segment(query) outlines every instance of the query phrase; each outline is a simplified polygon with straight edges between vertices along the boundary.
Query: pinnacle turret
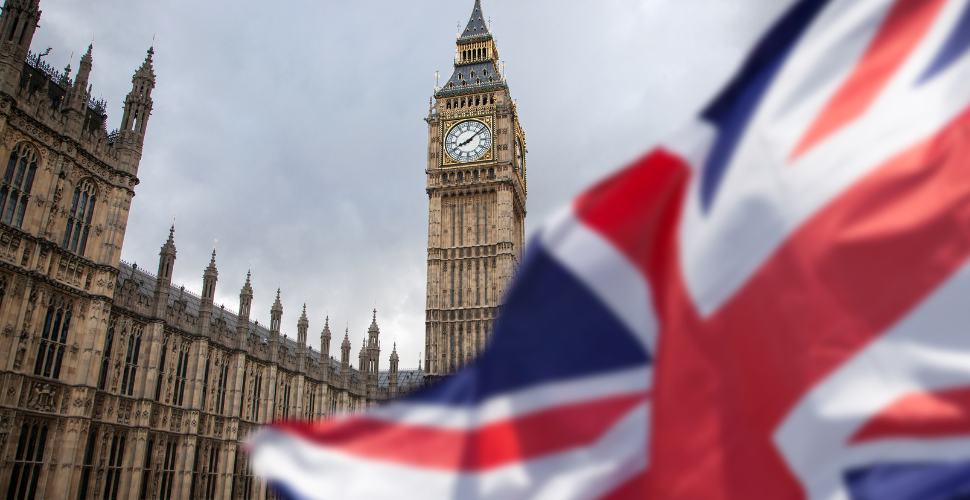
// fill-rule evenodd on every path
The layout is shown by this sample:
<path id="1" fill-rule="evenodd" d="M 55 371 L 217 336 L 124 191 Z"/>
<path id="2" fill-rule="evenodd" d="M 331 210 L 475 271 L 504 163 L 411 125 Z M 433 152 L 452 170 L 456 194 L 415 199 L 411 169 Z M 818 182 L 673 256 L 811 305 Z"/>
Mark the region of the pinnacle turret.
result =
<path id="1" fill-rule="evenodd" d="M 154 53 L 153 46 L 148 49 L 146 57 L 141 67 L 136 72 L 133 79 L 142 78 L 146 79 L 154 83 L 155 79 L 155 75 L 153 69 L 153 55 Z"/>
<path id="2" fill-rule="evenodd" d="M 280 298 L 281 288 L 278 288 L 275 301 L 271 309 L 271 311 L 278 311 L 282 314 L 282 307 Z"/>
<path id="3" fill-rule="evenodd" d="M 391 361 L 395 362 L 399 360 L 399 358 L 398 354 L 396 350 L 396 343 L 395 341 L 392 348 L 392 352 L 390 358 Z"/>
<path id="4" fill-rule="evenodd" d="M 321 355 L 321 360 L 326 360 L 330 358 L 329 350 L 331 338 L 331 332 L 329 328 L 329 316 L 327 315 L 324 328 L 321 333 L 321 345 L 320 349 Z"/>

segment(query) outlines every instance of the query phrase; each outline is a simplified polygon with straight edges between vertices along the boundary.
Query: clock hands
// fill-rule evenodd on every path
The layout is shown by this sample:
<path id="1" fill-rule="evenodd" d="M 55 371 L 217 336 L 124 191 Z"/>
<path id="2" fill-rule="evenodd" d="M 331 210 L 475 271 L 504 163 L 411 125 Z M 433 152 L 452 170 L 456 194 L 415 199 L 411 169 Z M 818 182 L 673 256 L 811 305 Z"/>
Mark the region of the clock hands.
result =
<path id="1" fill-rule="evenodd" d="M 458 147 L 461 147 L 466 145 L 472 141 L 478 134 L 478 132 L 475 133 L 465 141 L 459 144 L 458 143 Z"/>

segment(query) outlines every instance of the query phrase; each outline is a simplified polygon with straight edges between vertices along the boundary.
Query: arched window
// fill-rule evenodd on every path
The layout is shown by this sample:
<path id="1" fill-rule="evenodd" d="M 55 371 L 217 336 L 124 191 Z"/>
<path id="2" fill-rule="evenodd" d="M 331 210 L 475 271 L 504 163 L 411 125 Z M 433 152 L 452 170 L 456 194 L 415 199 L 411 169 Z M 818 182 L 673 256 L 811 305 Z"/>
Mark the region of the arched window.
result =
<path id="1" fill-rule="evenodd" d="M 91 180 L 85 180 L 76 188 L 73 196 L 66 229 L 62 243 L 62 247 L 83 256 L 85 249 L 97 196 L 95 185 Z"/>
<path id="2" fill-rule="evenodd" d="M 121 390 L 122 395 L 132 396 L 136 377 L 142 332 L 142 326 L 134 326 L 128 340 L 125 358 L 125 363 L 122 375 Z"/>
<path id="3" fill-rule="evenodd" d="M 36 170 L 36 153 L 26 143 L 22 143 L 11 152 L 0 189 L 0 213 L 4 222 L 21 228 L 27 206 Z"/>
<path id="4" fill-rule="evenodd" d="M 19 441 L 13 463 L 12 472 L 6 498 L 13 500 L 32 500 L 35 496 L 38 480 L 41 474 L 45 457 L 45 450 L 47 442 L 48 428 L 47 423 L 31 422 L 22 425 Z"/>
<path id="5" fill-rule="evenodd" d="M 102 363 L 97 388 L 104 391 L 110 366 L 111 356 L 116 325 L 116 320 L 112 319 L 107 330 L 102 357 Z"/>
<path id="6" fill-rule="evenodd" d="M 71 316 L 71 304 L 60 299 L 50 302 L 46 315 L 36 358 L 34 370 L 34 375 L 53 378 L 58 378 L 67 339 Z"/>

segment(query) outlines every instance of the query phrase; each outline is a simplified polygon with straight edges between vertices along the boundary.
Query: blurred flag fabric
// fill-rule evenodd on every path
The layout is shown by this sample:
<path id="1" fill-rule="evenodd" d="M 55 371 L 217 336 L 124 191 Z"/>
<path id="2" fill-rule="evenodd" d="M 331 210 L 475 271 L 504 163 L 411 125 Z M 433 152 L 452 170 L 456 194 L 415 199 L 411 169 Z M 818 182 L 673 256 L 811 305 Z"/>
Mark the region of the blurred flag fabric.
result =
<path id="1" fill-rule="evenodd" d="M 588 190 L 536 233 L 510 290 L 489 349 L 475 364 L 432 389 L 351 417 L 315 423 L 278 422 L 251 443 L 255 467 L 290 499 L 494 498 L 748 500 L 756 499 L 947 500 L 970 496 L 970 0 L 801 0 L 763 38 L 733 80 L 692 125 L 632 165 Z"/>

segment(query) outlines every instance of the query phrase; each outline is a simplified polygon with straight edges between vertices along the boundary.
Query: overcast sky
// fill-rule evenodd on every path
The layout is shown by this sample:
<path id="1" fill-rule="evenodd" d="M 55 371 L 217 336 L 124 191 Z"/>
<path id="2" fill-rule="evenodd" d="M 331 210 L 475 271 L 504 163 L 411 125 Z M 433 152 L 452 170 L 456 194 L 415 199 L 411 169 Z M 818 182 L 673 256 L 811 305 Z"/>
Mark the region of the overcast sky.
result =
<path id="1" fill-rule="evenodd" d="M 108 129 L 117 128 L 133 72 L 140 66 L 154 34 L 156 87 L 122 258 L 155 272 L 159 249 L 175 214 L 177 255 L 173 281 L 197 293 L 216 238 L 219 276 L 215 301 L 233 310 L 251 260 L 254 291 L 253 319 L 267 324 L 277 285 L 282 281 L 283 332 L 294 338 L 304 295 L 310 323 L 309 343 L 316 351 L 328 308 L 334 336 L 332 351 L 339 352 L 340 333 L 348 322 L 355 356 L 376 302 L 382 335 L 382 369 L 396 338 L 402 368 L 415 368 L 423 348 L 428 200 L 424 190 L 428 109 L 437 70 L 444 80 L 451 74 L 457 25 L 467 23 L 474 0 L 374 1 L 219 1 L 43 0 L 41 21 L 32 43 L 32 51 L 53 47 L 46 61 L 61 69 L 73 58 L 73 68 L 94 36 L 93 93 L 108 100 Z M 529 169 L 527 233 L 584 187 L 643 153 L 697 112 L 728 78 L 748 48 L 791 0 L 483 0 L 527 138 Z"/>

